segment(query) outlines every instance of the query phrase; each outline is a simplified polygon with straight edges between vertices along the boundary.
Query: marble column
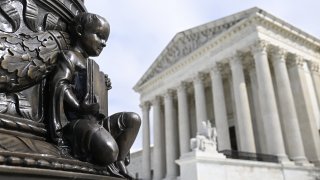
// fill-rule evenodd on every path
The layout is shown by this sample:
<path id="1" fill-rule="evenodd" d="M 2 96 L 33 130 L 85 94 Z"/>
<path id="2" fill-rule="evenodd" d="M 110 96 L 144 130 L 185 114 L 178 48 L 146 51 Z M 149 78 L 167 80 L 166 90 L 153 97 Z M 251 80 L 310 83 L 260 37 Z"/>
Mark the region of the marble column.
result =
<path id="1" fill-rule="evenodd" d="M 309 65 L 309 69 L 310 69 L 313 82 L 315 90 L 317 100 L 318 104 L 319 107 L 320 105 L 320 67 L 319 63 L 315 62 L 309 62 L 308 65 Z M 317 122 L 317 127 L 320 131 L 320 120 L 318 117 Z"/>
<path id="2" fill-rule="evenodd" d="M 319 105 L 317 99 L 317 97 L 315 89 L 315 85 L 313 81 L 313 79 L 311 73 L 311 69 L 310 71 L 308 64 L 307 66 L 307 61 L 304 61 L 305 70 L 306 84 L 308 88 L 308 90 L 311 100 L 313 111 L 316 121 L 320 119 Z"/>
<path id="3" fill-rule="evenodd" d="M 320 166 L 320 139 L 318 130 L 316 124 L 317 119 L 316 119 L 313 106 L 311 97 L 309 91 L 309 87 L 307 86 L 306 69 L 306 64 L 303 58 L 299 56 L 291 57 L 288 60 L 290 64 L 289 73 L 291 81 L 291 86 L 295 102 L 299 123 L 300 128 L 305 152 L 307 157 L 309 161 L 319 166 Z"/>
<path id="4" fill-rule="evenodd" d="M 163 146 L 165 146 L 165 145 L 163 137 L 163 128 L 164 130 L 163 123 L 161 117 L 161 101 L 160 97 L 157 96 L 152 102 L 153 110 L 154 136 L 154 140 L 153 159 L 154 174 L 153 179 L 156 180 L 162 180 L 164 176 L 165 172 L 165 158 L 163 150 Z"/>
<path id="5" fill-rule="evenodd" d="M 213 96 L 214 110 L 215 120 L 217 131 L 218 145 L 218 149 L 219 151 L 226 150 L 230 150 L 231 148 L 229 130 L 227 115 L 225 98 L 223 84 L 221 73 L 222 69 L 222 65 L 220 64 L 215 64 L 215 67 L 211 70 L 210 74 L 212 83 L 212 90 Z"/>
<path id="6" fill-rule="evenodd" d="M 150 123 L 149 116 L 150 106 L 149 102 L 145 102 L 140 105 L 140 106 L 142 110 L 142 121 L 143 137 L 143 141 L 142 160 L 142 169 L 143 175 L 142 173 L 143 179 L 147 180 L 151 179 L 151 159 L 150 154 L 151 156 L 150 145 Z"/>
<path id="7" fill-rule="evenodd" d="M 205 93 L 204 84 L 203 79 L 204 81 L 204 75 L 200 73 L 201 74 L 196 75 L 193 80 L 195 95 L 196 114 L 197 133 L 198 134 L 202 134 L 204 130 L 203 123 L 204 122 L 208 121 L 207 115 L 206 104 Z"/>
<path id="8" fill-rule="evenodd" d="M 229 75 L 227 79 L 227 83 L 229 91 L 230 99 L 232 114 L 232 121 L 228 120 L 228 123 L 234 123 L 229 125 L 234 126 L 235 134 L 236 138 L 235 139 L 236 143 L 236 147 L 232 147 L 232 143 L 231 139 L 234 137 L 230 137 L 231 148 L 234 150 L 236 150 L 233 148 L 237 148 L 238 151 L 240 148 L 240 144 L 241 144 L 240 140 L 239 125 L 238 126 L 239 122 L 237 119 L 238 118 L 236 112 L 236 104 L 234 91 L 233 84 L 231 69 L 229 67 Z"/>
<path id="9" fill-rule="evenodd" d="M 179 86 L 177 90 L 178 100 L 178 110 L 179 130 L 179 136 L 180 150 L 180 154 L 182 155 L 190 151 L 190 130 L 189 113 L 189 109 L 188 105 L 186 83 L 184 82 L 182 82 Z"/>
<path id="10" fill-rule="evenodd" d="M 254 136 L 252 125 L 250 110 L 248 97 L 246 84 L 244 75 L 242 62 L 240 56 L 236 54 L 230 58 L 230 65 L 232 73 L 233 89 L 236 107 L 237 122 L 239 134 L 240 144 L 239 150 L 244 152 L 248 152 L 255 153 L 256 151 L 255 145 Z"/>
<path id="11" fill-rule="evenodd" d="M 175 161 L 178 157 L 177 149 L 178 145 L 176 134 L 177 130 L 176 121 L 174 113 L 173 95 L 173 91 L 172 90 L 168 90 L 165 95 L 164 97 L 165 105 L 165 125 L 166 153 L 166 179 L 168 180 L 175 179 L 178 175 L 178 167 Z"/>
<path id="12" fill-rule="evenodd" d="M 254 62 L 251 62 L 248 67 L 250 80 L 251 84 L 251 88 L 252 96 L 253 106 L 252 110 L 255 111 L 251 114 L 253 114 L 253 117 L 251 118 L 255 118 L 257 131 L 257 136 L 254 137 L 257 138 L 255 142 L 257 142 L 260 144 L 256 144 L 257 152 L 258 153 L 260 153 L 267 154 L 268 152 L 266 144 L 266 139 L 267 133 L 266 133 L 263 125 L 263 121 L 261 116 L 260 103 L 258 91 L 258 85 L 257 81 L 255 65 Z M 259 148 L 259 152 L 258 150 Z"/>
<path id="13" fill-rule="evenodd" d="M 272 58 L 272 62 L 278 91 L 280 111 L 285 142 L 287 144 L 287 148 L 288 154 L 291 159 L 297 163 L 306 163 L 307 161 L 305 156 L 305 152 L 303 146 L 302 138 L 300 130 L 299 125 L 297 114 L 295 106 L 289 78 L 288 71 L 286 65 L 285 56 L 285 52 L 281 49 L 277 48 L 273 48 Z"/>
<path id="14" fill-rule="evenodd" d="M 270 154 L 275 155 L 279 157 L 281 161 L 287 159 L 285 149 L 283 137 L 280 122 L 276 101 L 270 69 L 267 54 L 266 47 L 267 49 L 267 44 L 263 41 L 257 41 L 251 48 L 254 58 L 256 69 L 258 84 L 259 88 L 260 104 L 261 111 L 264 124 L 265 132 L 268 132 L 268 135 L 266 136 L 267 148 Z"/>

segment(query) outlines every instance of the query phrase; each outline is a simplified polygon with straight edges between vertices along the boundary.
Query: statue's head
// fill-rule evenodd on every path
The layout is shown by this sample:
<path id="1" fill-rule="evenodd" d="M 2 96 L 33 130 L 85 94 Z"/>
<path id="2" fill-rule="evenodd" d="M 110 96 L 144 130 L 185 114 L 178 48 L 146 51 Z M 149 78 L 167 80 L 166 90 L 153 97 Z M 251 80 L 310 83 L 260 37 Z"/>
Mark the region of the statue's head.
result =
<path id="1" fill-rule="evenodd" d="M 80 14 L 75 17 L 74 24 L 70 27 L 71 32 L 76 39 L 76 44 L 83 52 L 84 53 L 89 56 L 98 56 L 106 45 L 106 42 L 109 36 L 110 31 L 110 27 L 107 21 L 102 17 L 98 15 L 89 13 L 83 13 L 81 14 Z"/>

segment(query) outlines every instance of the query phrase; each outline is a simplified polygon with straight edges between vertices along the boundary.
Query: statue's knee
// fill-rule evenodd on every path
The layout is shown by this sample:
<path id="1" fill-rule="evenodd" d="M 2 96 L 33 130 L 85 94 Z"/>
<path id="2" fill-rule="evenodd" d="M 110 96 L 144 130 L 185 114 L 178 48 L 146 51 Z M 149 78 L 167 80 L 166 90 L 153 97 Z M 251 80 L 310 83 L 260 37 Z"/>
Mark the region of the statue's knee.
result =
<path id="1" fill-rule="evenodd" d="M 108 156 L 108 157 L 106 161 L 108 162 L 107 164 L 113 163 L 113 162 L 117 161 L 118 156 L 119 152 L 118 146 L 116 145 L 114 146 L 107 150 L 108 151 L 104 153 Z"/>
<path id="2" fill-rule="evenodd" d="M 136 128 L 139 128 L 141 125 L 141 120 L 140 116 L 136 113 L 132 112 L 128 112 L 130 113 L 127 113 L 127 119 L 129 122 L 128 121 L 129 126 Z"/>
<path id="3" fill-rule="evenodd" d="M 97 141 L 93 141 L 93 143 L 91 145 L 91 150 L 93 163 L 103 166 L 110 164 L 116 161 L 117 161 L 119 150 L 117 143 L 112 139 L 108 138 L 104 139 L 100 139 Z"/>
<path id="4" fill-rule="evenodd" d="M 94 152 L 94 154 L 92 154 L 96 157 L 93 159 L 94 163 L 103 166 L 105 166 L 114 162 L 117 161 L 118 156 L 119 152 L 119 150 L 117 146 L 115 145 L 111 145 L 103 148 L 94 147 L 100 150 L 97 151 L 99 152 Z"/>

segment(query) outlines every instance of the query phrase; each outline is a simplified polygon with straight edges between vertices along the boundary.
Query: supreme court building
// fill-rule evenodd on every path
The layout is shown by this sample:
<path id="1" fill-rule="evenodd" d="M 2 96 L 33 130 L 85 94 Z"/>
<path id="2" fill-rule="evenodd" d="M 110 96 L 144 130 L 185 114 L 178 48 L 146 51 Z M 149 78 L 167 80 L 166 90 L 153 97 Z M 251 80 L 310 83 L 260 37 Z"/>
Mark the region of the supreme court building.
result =
<path id="1" fill-rule="evenodd" d="M 140 94 L 140 104 L 142 111 L 143 150 L 132 154 L 131 172 L 141 179 L 180 179 L 185 180 L 200 179 L 207 180 L 241 179 L 245 180 L 262 179 L 289 180 L 294 179 L 305 180 L 320 179 L 320 138 L 319 134 L 320 124 L 320 40 L 258 8 L 252 8 L 178 33 L 135 85 L 134 90 Z M 210 121 L 217 133 L 214 142 L 218 148 L 216 152 L 207 151 L 207 143 L 202 143 L 200 148 L 191 149 L 190 139 L 194 138 L 195 142 L 205 142 L 196 138 L 203 130 L 205 121 Z M 150 139 L 153 138 L 153 146 L 150 145 Z M 150 130 L 155 134 L 150 138 Z M 153 126 L 149 126 L 152 120 Z"/>

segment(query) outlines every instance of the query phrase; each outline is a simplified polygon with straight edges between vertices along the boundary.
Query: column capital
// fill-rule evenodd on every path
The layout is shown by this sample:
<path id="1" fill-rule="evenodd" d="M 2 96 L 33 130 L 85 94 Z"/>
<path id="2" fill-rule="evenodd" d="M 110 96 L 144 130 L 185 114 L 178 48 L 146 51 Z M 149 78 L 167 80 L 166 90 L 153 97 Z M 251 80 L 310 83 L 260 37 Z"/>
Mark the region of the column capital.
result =
<path id="1" fill-rule="evenodd" d="M 172 98 L 174 91 L 175 90 L 169 89 L 164 93 L 163 97 L 166 99 L 171 97 Z"/>
<path id="2" fill-rule="evenodd" d="M 199 84 L 203 83 L 203 82 L 205 78 L 205 74 L 200 72 L 201 73 L 197 73 L 193 78 L 194 85 L 195 84 Z"/>
<path id="3" fill-rule="evenodd" d="M 272 55 L 272 57 L 280 59 L 285 59 L 285 56 L 286 58 L 288 52 L 284 49 L 277 46 L 272 46 L 270 49 L 270 51 Z"/>
<path id="4" fill-rule="evenodd" d="M 214 64 L 212 68 L 211 68 L 210 72 L 212 72 L 216 74 L 222 74 L 224 69 L 225 69 L 224 65 L 221 63 L 217 63 L 219 62 L 215 63 Z M 211 75 L 213 74 L 211 73 L 210 73 Z"/>
<path id="5" fill-rule="evenodd" d="M 184 81 L 183 81 L 178 85 L 177 90 L 177 92 L 181 92 L 186 91 L 187 87 L 187 85 L 188 83 Z"/>
<path id="6" fill-rule="evenodd" d="M 142 110 L 145 111 L 149 111 L 151 106 L 151 103 L 148 101 L 144 102 L 143 102 L 139 105 Z"/>
<path id="7" fill-rule="evenodd" d="M 232 69 L 242 64 L 243 54 L 237 51 L 237 52 L 232 53 L 232 56 L 228 58 L 228 61 L 230 65 L 231 69 Z"/>
<path id="8" fill-rule="evenodd" d="M 267 51 L 268 43 L 266 41 L 262 40 L 258 40 L 254 42 L 250 47 L 250 49 L 253 54 L 254 55 L 258 53 L 267 53 Z"/>
<path id="9" fill-rule="evenodd" d="M 160 96 L 156 96 L 155 98 L 151 100 L 151 103 L 153 106 L 160 105 L 161 99 L 161 97 Z"/>
<path id="10" fill-rule="evenodd" d="M 236 50 L 237 51 L 232 52 L 230 57 L 227 59 L 230 61 L 235 61 L 239 59 L 242 59 L 244 57 L 244 53 L 240 51 Z"/>
<path id="11" fill-rule="evenodd" d="M 272 62 L 275 63 L 277 62 L 284 63 L 286 62 L 286 57 L 288 53 L 287 51 L 279 47 L 273 46 L 271 48 L 271 54 Z"/>
<path id="12" fill-rule="evenodd" d="M 313 72 L 315 72 L 319 73 L 320 71 L 320 67 L 319 63 L 313 61 L 309 61 L 308 63 L 309 69 Z"/>
<path id="13" fill-rule="evenodd" d="M 288 65 L 292 67 L 295 66 L 297 66 L 299 68 L 303 68 L 304 64 L 304 60 L 305 61 L 303 57 L 299 55 L 293 55 L 293 58 L 290 59 L 290 61 L 288 61 Z"/>
<path id="14" fill-rule="evenodd" d="M 210 69 L 210 76 L 213 77 L 215 75 L 219 75 L 223 77 L 227 77 L 227 74 L 228 76 L 230 70 L 226 63 L 224 62 L 215 62 Z"/>
<path id="15" fill-rule="evenodd" d="M 247 63 L 247 70 L 250 72 L 255 70 L 256 66 L 254 61 L 251 61 Z"/>

